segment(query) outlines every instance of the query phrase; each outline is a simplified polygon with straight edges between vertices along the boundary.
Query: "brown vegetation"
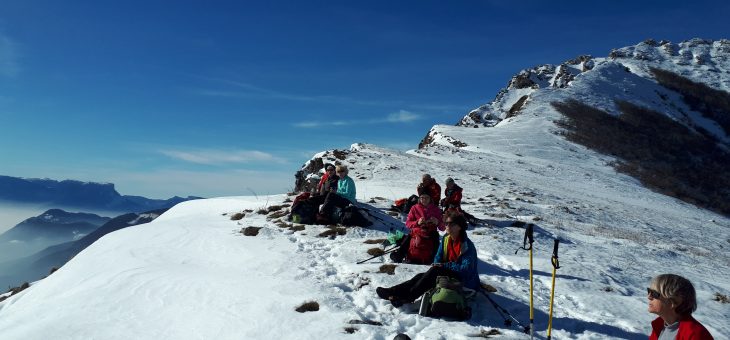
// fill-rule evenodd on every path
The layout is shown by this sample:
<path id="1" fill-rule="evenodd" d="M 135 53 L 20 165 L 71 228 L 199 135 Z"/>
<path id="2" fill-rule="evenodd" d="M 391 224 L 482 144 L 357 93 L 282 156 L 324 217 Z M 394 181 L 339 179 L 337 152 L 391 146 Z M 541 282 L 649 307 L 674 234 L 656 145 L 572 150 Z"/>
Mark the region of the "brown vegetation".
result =
<path id="1" fill-rule="evenodd" d="M 229 218 L 232 220 L 240 220 L 246 216 L 244 215 L 246 214 L 238 212 L 240 213 L 236 213 Z"/>
<path id="2" fill-rule="evenodd" d="M 251 226 L 249 227 L 244 228 L 240 231 L 246 236 L 257 236 L 259 232 L 259 230 L 263 227 L 255 227 Z"/>
<path id="3" fill-rule="evenodd" d="M 727 215 L 730 214 L 730 201 L 726 199 L 730 194 L 730 174 L 727 170 L 730 166 L 730 154 L 718 146 L 715 141 L 704 134 L 695 133 L 685 126 L 672 120 L 665 115 L 627 102 L 616 102 L 622 114 L 615 116 L 576 101 L 572 100 L 567 102 L 551 104 L 566 118 L 556 123 L 566 130 L 564 134 L 568 140 L 619 159 L 614 165 L 617 170 L 636 178 L 649 188 L 660 193 L 674 197 L 695 205 Z"/>
<path id="4" fill-rule="evenodd" d="M 691 109 L 700 112 L 703 116 L 716 122 L 723 128 L 726 134 L 730 135 L 730 93 L 723 91 L 714 89 L 704 84 L 695 82 L 672 72 L 656 68 L 651 68 L 651 71 L 658 82 L 663 86 L 681 94 L 684 100 Z"/>
<path id="5" fill-rule="evenodd" d="M 395 267 L 396 269 L 397 265 L 391 264 L 383 264 L 385 265 L 381 265 L 379 269 L 379 273 L 385 273 L 389 275 L 394 275 Z"/>
<path id="6" fill-rule="evenodd" d="M 367 250 L 367 253 L 372 256 L 380 256 L 384 254 L 385 253 L 383 249 L 379 248 L 371 248 Z"/>

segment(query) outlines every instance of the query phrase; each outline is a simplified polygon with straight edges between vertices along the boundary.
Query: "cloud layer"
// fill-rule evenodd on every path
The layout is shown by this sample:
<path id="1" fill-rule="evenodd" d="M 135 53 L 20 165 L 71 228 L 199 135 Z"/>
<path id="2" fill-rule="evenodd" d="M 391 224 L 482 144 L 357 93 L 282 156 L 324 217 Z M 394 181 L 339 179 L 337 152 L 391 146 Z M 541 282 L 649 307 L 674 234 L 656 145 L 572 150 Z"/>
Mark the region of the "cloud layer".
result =
<path id="1" fill-rule="evenodd" d="M 254 150 L 224 150 L 202 149 L 196 150 L 160 150 L 160 153 L 174 159 L 198 164 L 213 165 L 233 164 L 254 163 L 259 163 L 263 162 L 285 164 L 286 160 L 265 152 Z"/>
<path id="2" fill-rule="evenodd" d="M 391 123 L 406 123 L 421 119 L 421 116 L 406 110 L 401 110 L 391 114 L 384 118 L 365 120 L 355 120 L 319 121 L 310 121 L 294 123 L 293 126 L 301 128 L 315 128 L 333 126 L 362 125 L 382 124 Z"/>

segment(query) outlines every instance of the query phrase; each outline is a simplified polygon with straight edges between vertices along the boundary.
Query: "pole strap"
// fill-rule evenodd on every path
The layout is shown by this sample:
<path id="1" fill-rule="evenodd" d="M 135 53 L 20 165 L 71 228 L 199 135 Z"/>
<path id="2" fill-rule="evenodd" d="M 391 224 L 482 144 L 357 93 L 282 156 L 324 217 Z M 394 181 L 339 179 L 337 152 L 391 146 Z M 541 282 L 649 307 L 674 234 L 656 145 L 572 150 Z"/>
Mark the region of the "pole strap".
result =
<path id="1" fill-rule="evenodd" d="M 525 250 L 531 250 L 533 245 L 534 239 L 534 235 L 533 230 L 534 226 L 532 223 L 528 223 L 526 227 L 524 236 L 523 241 L 523 246 L 519 248 L 515 251 L 516 255 L 520 249 Z"/>

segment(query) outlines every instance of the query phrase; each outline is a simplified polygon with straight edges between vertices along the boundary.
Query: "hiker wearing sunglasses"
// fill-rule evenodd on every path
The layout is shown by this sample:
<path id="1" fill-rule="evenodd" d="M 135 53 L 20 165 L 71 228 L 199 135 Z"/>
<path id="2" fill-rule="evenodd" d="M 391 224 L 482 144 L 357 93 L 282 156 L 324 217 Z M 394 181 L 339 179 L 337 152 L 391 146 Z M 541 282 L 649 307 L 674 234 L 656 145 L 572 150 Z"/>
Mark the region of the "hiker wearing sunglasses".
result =
<path id="1" fill-rule="evenodd" d="M 652 279 L 650 286 L 647 290 L 648 304 L 648 311 L 659 316 L 651 323 L 652 329 L 649 339 L 654 340 L 674 339 L 681 340 L 687 339 L 698 340 L 712 340 L 713 338 L 709 331 L 690 315 L 697 309 L 696 293 L 692 283 L 685 278 L 674 274 L 662 274 Z"/>
<path id="2" fill-rule="evenodd" d="M 463 216 L 454 214 L 446 218 L 446 233 L 443 237 L 436 256 L 430 269 L 424 273 L 417 274 L 411 279 L 395 286 L 389 288 L 377 287 L 376 292 L 380 298 L 388 300 L 396 307 L 413 301 L 435 286 L 438 276 L 447 276 L 458 280 L 466 287 L 475 290 L 479 288 L 479 281 L 477 269 L 477 258 L 475 246 L 466 234 L 467 222 Z"/>

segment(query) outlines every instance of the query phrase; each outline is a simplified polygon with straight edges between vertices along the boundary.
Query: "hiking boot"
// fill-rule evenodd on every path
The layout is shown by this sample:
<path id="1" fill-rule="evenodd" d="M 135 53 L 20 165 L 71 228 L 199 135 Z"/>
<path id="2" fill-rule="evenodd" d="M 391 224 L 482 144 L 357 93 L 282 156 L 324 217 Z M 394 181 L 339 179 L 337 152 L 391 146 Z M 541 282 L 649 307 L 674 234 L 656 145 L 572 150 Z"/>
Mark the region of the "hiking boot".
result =
<path id="1" fill-rule="evenodd" d="M 390 300 L 393 307 L 398 308 L 402 306 L 406 301 L 402 299 L 396 297 L 392 297 Z"/>
<path id="2" fill-rule="evenodd" d="M 388 288 L 381 287 L 377 287 L 376 290 L 377 295 L 382 299 L 387 300 L 391 297 L 392 293 L 392 289 Z"/>

